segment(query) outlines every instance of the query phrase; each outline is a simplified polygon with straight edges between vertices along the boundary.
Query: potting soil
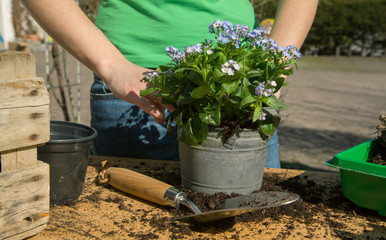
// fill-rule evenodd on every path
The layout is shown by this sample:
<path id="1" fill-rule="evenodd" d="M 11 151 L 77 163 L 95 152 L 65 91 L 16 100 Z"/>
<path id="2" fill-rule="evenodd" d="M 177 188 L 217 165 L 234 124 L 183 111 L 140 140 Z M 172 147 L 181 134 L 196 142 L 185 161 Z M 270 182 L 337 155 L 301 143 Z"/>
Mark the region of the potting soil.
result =
<path id="1" fill-rule="evenodd" d="M 355 239 L 383 239 L 386 234 L 386 219 L 380 216 L 374 211 L 358 207 L 343 196 L 338 173 L 319 173 L 296 171 L 296 175 L 292 170 L 267 170 L 264 177 L 262 190 L 271 191 L 286 191 L 295 193 L 300 195 L 302 199 L 289 205 L 268 209 L 261 210 L 214 222 L 191 225 L 170 220 L 172 217 L 183 216 L 193 214 L 190 210 L 184 207 L 178 210 L 173 208 L 159 206 L 142 200 L 121 192 L 106 184 L 98 184 L 97 175 L 101 169 L 99 165 L 101 159 L 93 157 L 89 166 L 86 180 L 85 191 L 78 200 L 69 202 L 64 205 L 52 206 L 50 214 L 50 223 L 45 230 L 34 238 L 39 240 L 52 239 L 58 237 L 72 239 L 242 239 Z M 186 189 L 180 184 L 179 168 L 178 164 L 170 165 L 164 162 L 140 161 L 128 163 L 118 159 L 116 165 L 129 168 L 173 185 L 186 192 L 189 199 L 195 203 L 203 212 L 221 209 L 226 199 L 236 195 L 228 195 L 221 193 L 210 195 L 193 192 Z"/>
<path id="2" fill-rule="evenodd" d="M 386 165 L 386 147 L 383 147 L 383 145 L 379 144 L 377 148 L 374 149 L 374 156 L 368 159 L 367 162 L 368 162 L 381 165 Z M 379 141 L 378 139 L 377 141 Z"/>

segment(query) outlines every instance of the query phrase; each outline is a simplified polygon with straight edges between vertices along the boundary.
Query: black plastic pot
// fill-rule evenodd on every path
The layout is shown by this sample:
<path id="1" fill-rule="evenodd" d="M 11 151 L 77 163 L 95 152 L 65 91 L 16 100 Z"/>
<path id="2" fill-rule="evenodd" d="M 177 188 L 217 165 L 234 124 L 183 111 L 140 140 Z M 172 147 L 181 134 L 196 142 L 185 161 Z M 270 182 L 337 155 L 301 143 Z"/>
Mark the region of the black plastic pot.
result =
<path id="1" fill-rule="evenodd" d="M 88 163 L 88 160 L 90 149 L 97 134 L 96 130 L 91 127 L 76 123 L 60 121 L 50 121 L 50 141 L 45 144 L 44 146 L 38 147 L 38 159 L 50 164 L 50 200 L 51 204 L 60 204 L 70 200 L 77 200 L 83 190 Z"/>

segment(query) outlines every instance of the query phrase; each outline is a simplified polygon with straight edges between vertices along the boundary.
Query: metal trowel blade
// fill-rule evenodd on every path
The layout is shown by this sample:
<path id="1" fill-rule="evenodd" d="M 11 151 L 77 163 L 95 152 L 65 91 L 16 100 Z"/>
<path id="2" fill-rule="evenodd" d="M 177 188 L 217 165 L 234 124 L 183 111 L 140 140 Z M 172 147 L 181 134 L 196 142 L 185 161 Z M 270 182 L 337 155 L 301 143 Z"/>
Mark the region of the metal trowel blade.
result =
<path id="1" fill-rule="evenodd" d="M 172 219 L 178 221 L 191 223 L 195 223 L 215 221 L 239 215 L 244 213 L 256 211 L 257 210 L 271 208 L 289 204 L 294 202 L 300 199 L 299 195 L 292 193 L 287 192 L 271 191 L 263 191 L 255 193 L 236 197 L 227 199 L 224 206 L 224 209 L 205 212 L 177 218 Z"/>

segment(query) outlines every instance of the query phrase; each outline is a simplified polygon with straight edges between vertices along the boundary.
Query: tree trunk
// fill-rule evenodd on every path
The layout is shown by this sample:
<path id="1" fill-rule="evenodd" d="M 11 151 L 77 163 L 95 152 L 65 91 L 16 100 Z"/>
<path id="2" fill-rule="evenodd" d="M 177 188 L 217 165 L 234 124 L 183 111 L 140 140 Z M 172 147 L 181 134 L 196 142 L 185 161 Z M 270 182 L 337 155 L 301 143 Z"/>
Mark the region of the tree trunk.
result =
<path id="1" fill-rule="evenodd" d="M 336 45 L 335 52 L 335 57 L 340 57 L 341 47 L 339 44 L 337 47 Z"/>

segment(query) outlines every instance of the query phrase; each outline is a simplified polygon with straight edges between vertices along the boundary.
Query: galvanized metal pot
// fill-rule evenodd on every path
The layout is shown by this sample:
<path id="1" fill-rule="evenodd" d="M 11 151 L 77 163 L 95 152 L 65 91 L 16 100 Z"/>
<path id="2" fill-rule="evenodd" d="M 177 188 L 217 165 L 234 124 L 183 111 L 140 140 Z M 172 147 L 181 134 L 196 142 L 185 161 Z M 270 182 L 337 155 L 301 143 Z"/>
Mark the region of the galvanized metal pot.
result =
<path id="1" fill-rule="evenodd" d="M 268 146 L 268 139 L 262 140 L 258 131 L 246 129 L 228 139 L 224 144 L 222 141 L 222 134 L 220 130 L 214 130 L 208 133 L 208 137 L 203 145 L 198 147 L 184 144 L 180 142 L 179 146 L 182 184 L 194 191 L 212 194 L 218 192 L 248 194 L 256 190 L 261 189 Z"/>

